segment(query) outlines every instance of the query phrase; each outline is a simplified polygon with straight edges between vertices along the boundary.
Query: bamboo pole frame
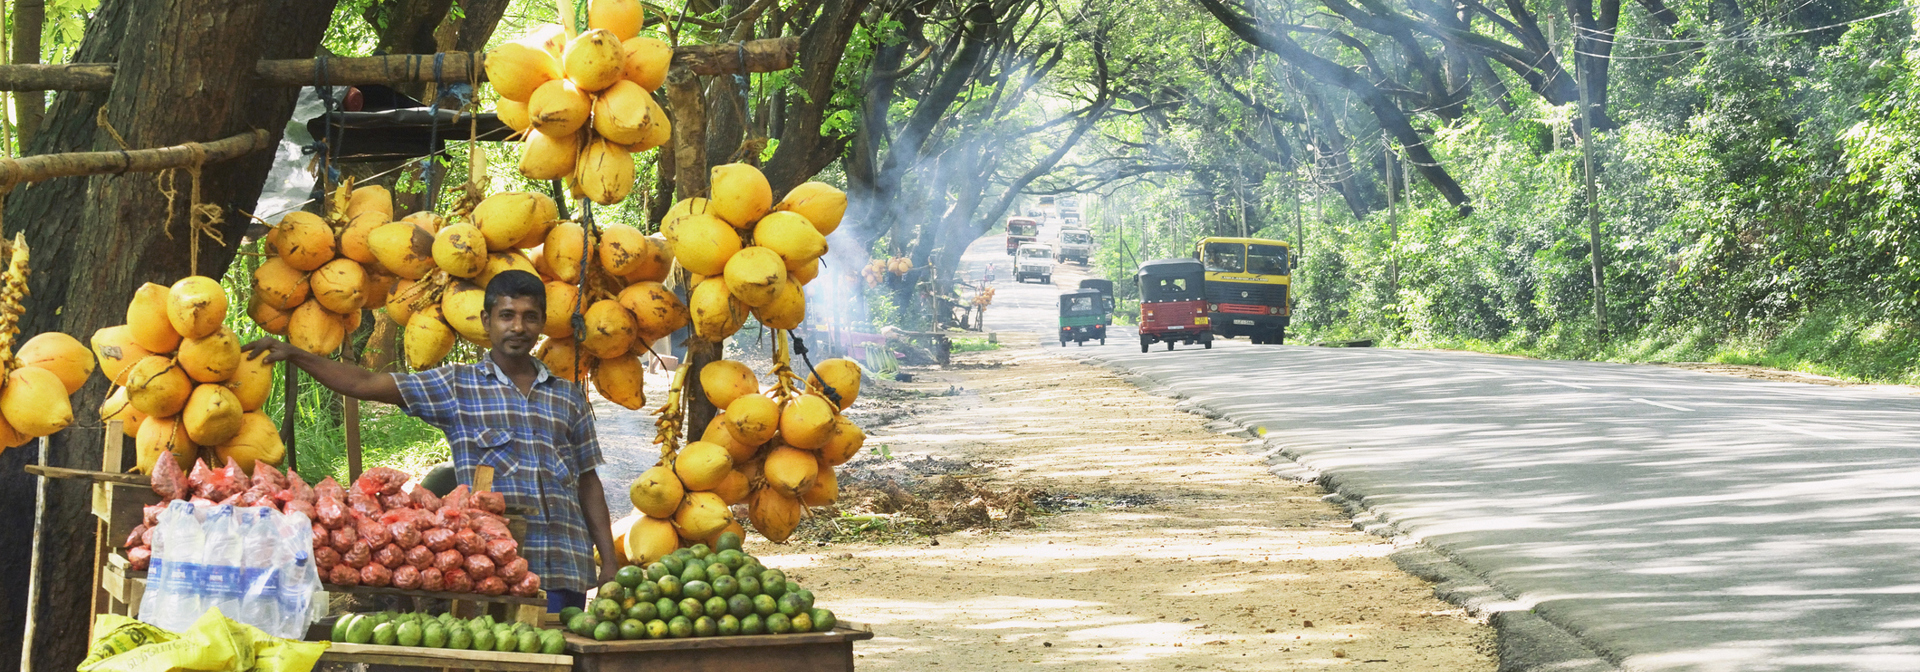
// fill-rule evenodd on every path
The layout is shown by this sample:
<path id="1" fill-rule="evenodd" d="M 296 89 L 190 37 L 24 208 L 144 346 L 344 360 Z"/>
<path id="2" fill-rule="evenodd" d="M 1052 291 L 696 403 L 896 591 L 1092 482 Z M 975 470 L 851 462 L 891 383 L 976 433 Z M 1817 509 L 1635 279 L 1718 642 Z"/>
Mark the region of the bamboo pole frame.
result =
<path id="1" fill-rule="evenodd" d="M 445 52 L 437 54 L 408 54 L 327 59 L 323 70 L 318 59 L 262 60 L 256 64 L 252 87 L 298 87 L 318 85 L 347 85 L 485 81 L 485 55 L 468 52 Z M 695 74 L 707 76 L 780 71 L 791 67 L 797 57 L 801 39 L 796 36 L 705 45 L 685 45 L 674 47 L 673 67 L 685 66 Z M 0 91 L 70 90 L 75 91 L 106 91 L 116 77 L 114 64 L 84 63 L 78 64 L 0 65 Z"/>
<path id="2" fill-rule="evenodd" d="M 36 155 L 25 157 L 0 159 L 0 185 L 10 185 L 66 177 L 133 172 L 154 172 L 229 160 L 273 146 L 268 131 L 258 129 L 207 143 L 192 143 L 162 148 Z"/>

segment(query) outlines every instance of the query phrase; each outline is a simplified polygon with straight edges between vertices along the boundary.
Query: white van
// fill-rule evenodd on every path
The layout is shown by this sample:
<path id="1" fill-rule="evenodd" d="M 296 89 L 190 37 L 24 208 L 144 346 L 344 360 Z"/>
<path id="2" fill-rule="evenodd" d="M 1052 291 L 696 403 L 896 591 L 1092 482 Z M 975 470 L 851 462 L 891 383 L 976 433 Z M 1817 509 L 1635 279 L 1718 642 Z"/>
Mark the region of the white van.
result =
<path id="1" fill-rule="evenodd" d="M 1023 243 L 1017 248 L 1014 275 L 1017 282 L 1025 282 L 1027 278 L 1033 278 L 1045 284 L 1052 284 L 1051 277 L 1055 264 L 1052 246 L 1039 243 Z"/>

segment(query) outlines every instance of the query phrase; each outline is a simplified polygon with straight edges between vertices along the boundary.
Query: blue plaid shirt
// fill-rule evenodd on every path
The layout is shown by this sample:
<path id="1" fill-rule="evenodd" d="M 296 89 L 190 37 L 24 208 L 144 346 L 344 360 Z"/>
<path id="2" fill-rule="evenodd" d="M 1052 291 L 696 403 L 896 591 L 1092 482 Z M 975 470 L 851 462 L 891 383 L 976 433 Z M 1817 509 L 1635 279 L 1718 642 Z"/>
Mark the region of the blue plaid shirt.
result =
<path id="1" fill-rule="evenodd" d="M 540 575 L 543 589 L 587 590 L 598 576 L 592 561 L 594 546 L 580 503 L 577 478 L 604 462 L 596 437 L 591 406 L 582 387 L 553 376 L 536 361 L 538 372 L 530 395 L 523 395 L 509 377 L 487 356 L 480 363 L 451 365 L 413 374 L 393 374 L 407 412 L 446 433 L 460 482 L 471 484 L 476 466 L 485 465 L 494 468 L 493 490 L 502 493 L 509 505 L 528 509 L 526 538 L 519 540 L 519 555 L 527 559 L 530 571 Z"/>

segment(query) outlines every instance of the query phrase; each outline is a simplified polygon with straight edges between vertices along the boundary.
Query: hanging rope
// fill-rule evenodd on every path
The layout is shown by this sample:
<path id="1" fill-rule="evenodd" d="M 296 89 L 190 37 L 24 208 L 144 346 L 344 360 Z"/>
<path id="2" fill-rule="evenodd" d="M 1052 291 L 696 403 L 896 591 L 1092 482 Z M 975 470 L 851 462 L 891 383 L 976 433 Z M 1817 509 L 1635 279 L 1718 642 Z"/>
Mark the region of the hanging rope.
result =
<path id="1" fill-rule="evenodd" d="M 803 339 L 792 331 L 788 329 L 788 335 L 791 340 L 791 351 L 800 356 L 807 369 L 809 380 L 818 380 L 824 395 L 837 406 L 842 403 L 842 398 L 835 388 L 822 379 L 818 377 L 810 360 L 807 347 Z"/>
<path id="2" fill-rule="evenodd" d="M 190 176 L 189 215 L 188 228 L 190 255 L 190 275 L 198 275 L 199 247 L 200 237 L 205 236 L 222 246 L 226 245 L 224 237 L 216 226 L 224 218 L 224 210 L 217 205 L 202 201 L 202 172 L 206 159 L 205 146 L 194 141 L 184 145 L 192 154 L 191 164 L 183 169 L 169 169 L 162 172 L 156 179 L 160 184 L 159 190 L 166 199 L 168 216 L 163 226 L 163 232 L 172 239 L 171 227 L 175 218 L 175 204 L 179 191 L 177 187 L 177 170 L 186 170 Z"/>
<path id="3" fill-rule="evenodd" d="M 429 111 L 431 119 L 429 141 L 427 148 L 428 160 L 422 164 L 423 180 L 426 184 L 427 191 L 426 200 L 426 212 L 434 211 L 437 204 L 438 188 L 438 171 L 432 158 L 438 153 L 439 147 L 438 137 L 440 102 L 443 85 L 443 65 L 445 53 L 434 54 L 433 72 L 434 83 Z"/>
<path id="4" fill-rule="evenodd" d="M 591 201 L 583 199 L 581 203 L 581 217 L 583 232 L 583 251 L 579 265 L 577 290 L 574 310 L 569 319 L 574 335 L 574 375 L 584 394 L 585 388 L 581 369 L 584 362 L 583 348 L 581 344 L 587 328 L 584 319 L 584 310 L 588 302 L 588 280 L 590 264 L 596 250 L 594 243 L 597 228 L 594 222 Z"/>

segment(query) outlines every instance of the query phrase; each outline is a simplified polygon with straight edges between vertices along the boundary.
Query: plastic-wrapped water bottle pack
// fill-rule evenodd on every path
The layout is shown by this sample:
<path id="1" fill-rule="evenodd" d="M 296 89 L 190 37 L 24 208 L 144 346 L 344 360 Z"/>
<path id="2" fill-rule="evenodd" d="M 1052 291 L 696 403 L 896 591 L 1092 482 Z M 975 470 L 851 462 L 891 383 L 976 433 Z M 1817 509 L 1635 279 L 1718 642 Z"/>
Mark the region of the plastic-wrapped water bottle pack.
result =
<path id="1" fill-rule="evenodd" d="M 168 630 L 184 631 L 210 608 L 218 608 L 225 615 L 279 637 L 302 640 L 309 625 L 324 615 L 324 595 L 317 593 L 321 583 L 312 556 L 312 526 L 304 513 L 283 514 L 269 507 L 199 506 L 177 499 L 158 516 L 146 586 L 138 616 L 140 620 Z"/>

